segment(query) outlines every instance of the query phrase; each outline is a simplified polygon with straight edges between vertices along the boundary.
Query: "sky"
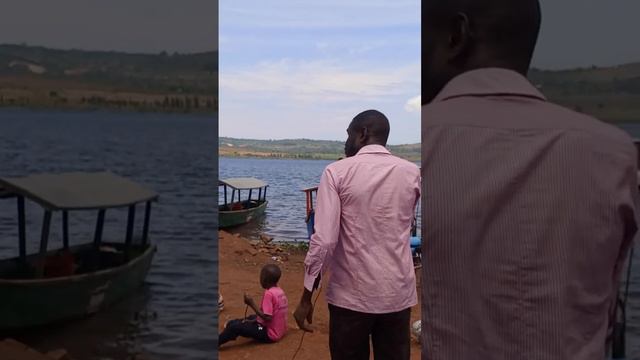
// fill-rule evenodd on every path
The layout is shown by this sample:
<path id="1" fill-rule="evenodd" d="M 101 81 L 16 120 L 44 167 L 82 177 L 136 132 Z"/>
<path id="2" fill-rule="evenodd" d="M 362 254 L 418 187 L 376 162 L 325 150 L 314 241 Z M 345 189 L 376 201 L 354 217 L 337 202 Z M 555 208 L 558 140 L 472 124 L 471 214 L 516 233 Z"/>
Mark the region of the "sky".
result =
<path id="1" fill-rule="evenodd" d="M 220 6 L 220 136 L 267 139 L 298 138 L 345 140 L 347 128 L 351 119 L 361 111 L 372 109 L 380 110 L 389 118 L 391 125 L 390 144 L 417 143 L 420 139 L 420 15 L 419 0 L 336 0 L 310 1 L 299 0 L 241 1 L 222 0 Z"/>
<path id="2" fill-rule="evenodd" d="M 0 0 L 0 43 L 23 43 L 64 49 L 73 48 L 89 50 L 113 50 L 131 52 L 158 53 L 162 51 L 187 53 L 217 50 L 217 37 L 218 0 L 54 0 Z"/>
<path id="3" fill-rule="evenodd" d="M 390 144 L 416 143 L 420 141 L 420 0 L 354 0 L 350 1 L 330 0 L 319 1 L 297 0 L 245 1 L 221 0 L 220 6 L 220 136 L 265 139 L 302 138 L 345 140 L 348 123 L 358 112 L 372 108 L 384 112 L 391 121 Z M 640 11 L 640 1 L 568 0 L 542 0 L 543 25 L 533 66 L 546 69 L 559 69 L 594 65 L 605 66 L 640 60 L 640 46 L 636 45 L 640 24 L 635 18 Z"/>

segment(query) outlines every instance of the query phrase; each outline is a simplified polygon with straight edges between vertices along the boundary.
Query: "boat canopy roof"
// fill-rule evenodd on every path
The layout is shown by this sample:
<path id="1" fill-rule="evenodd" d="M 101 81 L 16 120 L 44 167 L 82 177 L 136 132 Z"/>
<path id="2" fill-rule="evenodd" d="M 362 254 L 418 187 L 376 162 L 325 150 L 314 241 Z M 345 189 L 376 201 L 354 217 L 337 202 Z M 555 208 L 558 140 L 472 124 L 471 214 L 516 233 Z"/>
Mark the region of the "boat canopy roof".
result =
<path id="1" fill-rule="evenodd" d="M 155 200 L 159 197 L 157 193 L 132 181 L 109 172 L 84 173 L 80 172 L 59 174 L 39 174 L 13 178 L 0 178 L 0 188 L 17 196 L 22 196 L 39 204 L 49 210 L 86 210 L 122 207 Z"/>
<path id="2" fill-rule="evenodd" d="M 219 185 L 221 186 L 225 185 L 237 190 L 246 190 L 260 188 L 264 188 L 268 186 L 268 184 L 261 180 L 253 178 L 233 178 L 229 179 L 219 180 Z"/>

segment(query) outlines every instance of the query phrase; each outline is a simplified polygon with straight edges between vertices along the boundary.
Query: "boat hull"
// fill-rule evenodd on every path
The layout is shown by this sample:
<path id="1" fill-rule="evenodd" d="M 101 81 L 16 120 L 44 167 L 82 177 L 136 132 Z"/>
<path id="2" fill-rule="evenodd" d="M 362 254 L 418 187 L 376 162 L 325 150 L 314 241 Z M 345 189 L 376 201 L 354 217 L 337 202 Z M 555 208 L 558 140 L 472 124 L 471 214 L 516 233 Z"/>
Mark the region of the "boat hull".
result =
<path id="1" fill-rule="evenodd" d="M 228 228 L 237 226 L 245 224 L 250 222 L 261 217 L 264 213 L 269 202 L 265 201 L 256 207 L 244 210 L 232 211 L 227 211 L 219 210 L 219 228 Z"/>
<path id="2" fill-rule="evenodd" d="M 0 331 L 5 332 L 48 325 L 87 316 L 97 312 L 123 299 L 141 287 L 150 268 L 156 247 L 148 245 L 139 256 L 120 266 L 95 272 L 57 278 L 20 280 L 0 280 Z"/>

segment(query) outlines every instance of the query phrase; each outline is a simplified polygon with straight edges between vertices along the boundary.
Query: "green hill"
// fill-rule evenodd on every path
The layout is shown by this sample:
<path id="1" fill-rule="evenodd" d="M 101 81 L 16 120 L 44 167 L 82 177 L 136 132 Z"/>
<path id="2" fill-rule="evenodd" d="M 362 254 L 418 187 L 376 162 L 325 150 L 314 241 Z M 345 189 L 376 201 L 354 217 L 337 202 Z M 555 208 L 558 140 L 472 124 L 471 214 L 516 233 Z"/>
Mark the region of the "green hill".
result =
<path id="1" fill-rule="evenodd" d="M 604 121 L 613 122 L 640 122 L 640 63 L 634 63 L 619 66 L 602 68 L 596 67 L 557 71 L 548 71 L 533 69 L 529 74 L 530 79 L 550 100 L 578 111 L 593 115 Z"/>
<path id="2" fill-rule="evenodd" d="M 259 157 L 280 158 L 313 159 L 336 160 L 344 156 L 344 142 L 338 141 L 332 141 L 301 139 L 279 140 L 254 140 L 219 137 L 219 148 L 220 156 L 237 157 Z M 396 155 L 412 161 L 418 161 L 420 158 L 420 144 L 411 144 L 409 145 L 393 145 L 389 147 L 392 153 Z"/>
<path id="3" fill-rule="evenodd" d="M 134 54 L 118 52 L 71 50 L 61 50 L 21 45 L 0 45 L 0 104 L 5 106 L 82 108 L 87 107 L 114 107 L 158 111 L 217 111 L 217 80 L 218 52 L 210 52 L 190 54 Z"/>

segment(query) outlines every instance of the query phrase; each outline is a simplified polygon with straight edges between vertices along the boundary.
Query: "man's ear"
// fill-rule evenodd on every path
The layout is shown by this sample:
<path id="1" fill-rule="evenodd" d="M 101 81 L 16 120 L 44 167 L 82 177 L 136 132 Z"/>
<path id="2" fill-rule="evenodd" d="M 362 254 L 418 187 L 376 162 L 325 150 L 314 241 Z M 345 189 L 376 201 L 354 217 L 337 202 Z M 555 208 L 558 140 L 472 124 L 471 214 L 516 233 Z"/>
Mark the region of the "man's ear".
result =
<path id="1" fill-rule="evenodd" d="M 369 132 L 367 127 L 363 127 L 361 134 L 361 139 L 363 144 L 366 144 L 369 138 Z"/>
<path id="2" fill-rule="evenodd" d="M 467 14 L 460 12 L 455 15 L 451 20 L 450 24 L 449 41 L 448 45 L 449 51 L 449 62 L 454 63 L 464 61 L 467 55 L 471 51 L 474 35 L 470 21 L 470 20 Z"/>

